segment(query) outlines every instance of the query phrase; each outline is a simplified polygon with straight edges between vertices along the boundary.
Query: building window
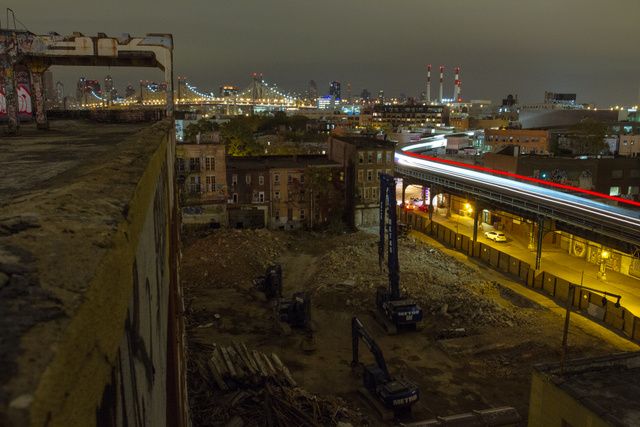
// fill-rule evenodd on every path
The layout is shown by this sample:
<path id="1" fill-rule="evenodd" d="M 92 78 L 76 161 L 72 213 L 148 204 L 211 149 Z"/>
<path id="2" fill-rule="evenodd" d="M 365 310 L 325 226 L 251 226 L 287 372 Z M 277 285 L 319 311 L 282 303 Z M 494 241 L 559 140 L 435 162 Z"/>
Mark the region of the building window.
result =
<path id="1" fill-rule="evenodd" d="M 184 160 L 183 158 L 179 157 L 177 159 L 177 169 L 179 172 L 183 172 L 185 167 Z"/>
<path id="2" fill-rule="evenodd" d="M 620 194 L 620 187 L 618 186 L 613 186 L 611 187 L 610 188 L 610 196 L 619 196 Z"/>
<path id="3" fill-rule="evenodd" d="M 274 198 L 275 200 L 279 200 L 280 198 L 280 191 L 275 191 L 274 194 Z"/>
<path id="4" fill-rule="evenodd" d="M 262 185 L 260 186 L 264 185 L 264 177 L 263 175 L 259 175 L 259 185 Z"/>
<path id="5" fill-rule="evenodd" d="M 304 209 L 300 209 L 300 220 L 304 220 L 305 218 L 305 211 Z"/>
<path id="6" fill-rule="evenodd" d="M 288 184 L 291 184 L 293 182 L 293 178 L 291 174 L 288 174 L 287 179 Z"/>
<path id="7" fill-rule="evenodd" d="M 200 183 L 200 176 L 190 176 L 189 192 L 193 194 L 199 193 L 201 192 Z"/>
<path id="8" fill-rule="evenodd" d="M 628 189 L 628 194 L 631 195 L 636 195 L 640 194 L 640 186 L 629 186 Z"/>
<path id="9" fill-rule="evenodd" d="M 379 150 L 376 154 L 376 163 L 381 165 L 383 157 L 383 153 L 380 151 Z"/>
<path id="10" fill-rule="evenodd" d="M 215 168 L 215 158 L 213 157 L 205 157 L 205 170 L 210 171 L 214 170 Z"/>
<path id="11" fill-rule="evenodd" d="M 363 182 L 364 180 L 364 172 L 363 170 L 359 170 L 358 173 L 358 182 Z"/>
<path id="12" fill-rule="evenodd" d="M 232 200 L 234 204 L 238 203 L 238 195 L 237 193 L 233 193 L 232 198 Z"/>
<path id="13" fill-rule="evenodd" d="M 278 174 L 274 174 L 274 183 L 279 184 L 280 182 L 280 175 Z"/>
<path id="14" fill-rule="evenodd" d="M 369 182 L 373 181 L 373 170 L 367 170 L 367 181 L 369 181 Z"/>
<path id="15" fill-rule="evenodd" d="M 280 220 L 280 214 L 279 209 L 276 209 L 274 213 L 275 220 L 278 221 Z"/>
<path id="16" fill-rule="evenodd" d="M 300 201 L 304 201 L 305 199 L 305 191 L 303 190 L 301 190 L 299 194 L 299 197 Z"/>
<path id="17" fill-rule="evenodd" d="M 623 170 L 612 170 L 611 175 L 612 178 L 622 178 L 623 176 Z"/>
<path id="18" fill-rule="evenodd" d="M 206 190 L 207 192 L 211 192 L 215 191 L 215 176 L 211 175 L 207 175 L 209 176 L 206 176 Z"/>
<path id="19" fill-rule="evenodd" d="M 374 162 L 373 158 L 374 154 L 374 152 L 368 152 L 368 163 L 370 163 L 370 164 Z"/>
<path id="20" fill-rule="evenodd" d="M 630 172 L 629 175 L 630 178 L 639 178 L 640 176 L 640 169 L 633 169 L 628 172 Z"/>
<path id="21" fill-rule="evenodd" d="M 237 174 L 233 174 L 232 177 L 232 186 L 236 186 L 237 184 L 238 177 Z"/>
<path id="22" fill-rule="evenodd" d="M 303 184 L 304 184 L 305 180 L 304 182 L 304 175 L 303 173 L 300 177 L 300 183 Z"/>
<path id="23" fill-rule="evenodd" d="M 262 191 L 258 193 L 258 202 L 260 203 L 264 203 L 264 192 Z"/>
<path id="24" fill-rule="evenodd" d="M 386 163 L 392 163 L 392 152 L 388 151 L 387 153 L 386 151 Z"/>
<path id="25" fill-rule="evenodd" d="M 251 176 L 250 174 L 246 174 L 245 177 L 245 182 L 247 185 L 251 184 Z"/>
<path id="26" fill-rule="evenodd" d="M 360 152 L 359 154 L 358 152 L 358 160 L 359 164 L 363 164 L 364 162 L 364 153 Z"/>
<path id="27" fill-rule="evenodd" d="M 200 158 L 189 158 L 189 167 L 190 171 L 200 171 Z"/>

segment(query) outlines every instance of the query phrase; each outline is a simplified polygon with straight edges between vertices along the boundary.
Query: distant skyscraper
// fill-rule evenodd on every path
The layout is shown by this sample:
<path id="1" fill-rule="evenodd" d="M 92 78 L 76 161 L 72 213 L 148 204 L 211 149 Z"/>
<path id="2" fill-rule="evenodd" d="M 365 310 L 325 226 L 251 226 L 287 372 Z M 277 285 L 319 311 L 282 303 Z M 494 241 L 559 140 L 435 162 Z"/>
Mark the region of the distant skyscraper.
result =
<path id="1" fill-rule="evenodd" d="M 371 98 L 371 94 L 366 88 L 362 90 L 361 95 L 360 95 L 363 100 L 367 101 Z"/>
<path id="2" fill-rule="evenodd" d="M 384 102 L 384 90 L 380 89 L 378 95 L 378 100 L 380 104 L 383 104 Z"/>
<path id="3" fill-rule="evenodd" d="M 43 83 L 45 95 L 45 99 L 49 101 L 55 101 L 56 97 L 54 83 L 53 79 L 53 75 L 51 71 L 45 71 L 43 74 Z"/>
<path id="4" fill-rule="evenodd" d="M 133 84 L 128 84 L 125 90 L 125 98 L 128 98 L 136 95 L 136 91 L 132 85 Z"/>
<path id="5" fill-rule="evenodd" d="M 79 101 L 83 101 L 86 88 L 86 80 L 84 77 L 80 77 L 77 84 L 76 93 L 76 100 Z"/>
<path id="6" fill-rule="evenodd" d="M 109 75 L 108 74 L 105 78 L 104 83 L 104 87 L 106 92 L 110 92 L 112 91 L 114 86 L 112 77 Z"/>
<path id="7" fill-rule="evenodd" d="M 318 98 L 318 88 L 316 83 L 314 80 L 310 80 L 308 84 L 308 98 L 312 100 Z"/>
<path id="8" fill-rule="evenodd" d="M 335 99 L 341 99 L 341 86 L 340 82 L 334 81 L 332 83 L 331 81 L 329 95 Z"/>

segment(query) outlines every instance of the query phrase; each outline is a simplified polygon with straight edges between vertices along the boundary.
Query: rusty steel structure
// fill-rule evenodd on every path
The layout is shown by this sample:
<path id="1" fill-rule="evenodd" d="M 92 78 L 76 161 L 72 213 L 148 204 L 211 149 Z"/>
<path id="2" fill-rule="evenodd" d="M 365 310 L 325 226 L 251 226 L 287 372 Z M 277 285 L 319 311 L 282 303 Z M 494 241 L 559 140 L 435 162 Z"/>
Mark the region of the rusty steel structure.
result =
<path id="1" fill-rule="evenodd" d="M 140 37 L 133 37 L 127 34 L 117 37 L 111 37 L 99 32 L 96 36 L 86 36 L 77 32 L 70 35 L 60 35 L 56 33 L 45 35 L 38 35 L 26 30 L 21 30 L 15 29 L 0 29 L 0 65 L 3 71 L 0 75 L 0 116 L 7 115 L 9 134 L 17 133 L 20 123 L 20 112 L 31 113 L 31 98 L 35 106 L 35 117 L 38 128 L 46 129 L 48 125 L 44 103 L 43 74 L 50 67 L 56 65 L 67 66 L 152 67 L 161 69 L 165 74 L 165 80 L 168 84 L 166 92 L 166 109 L 168 117 L 173 114 L 173 38 L 171 34 L 150 34 Z M 16 79 L 16 73 L 20 69 L 30 83 L 31 94 Z M 24 103 L 24 108 L 20 108 L 20 100 L 25 100 L 29 95 L 28 104 Z"/>

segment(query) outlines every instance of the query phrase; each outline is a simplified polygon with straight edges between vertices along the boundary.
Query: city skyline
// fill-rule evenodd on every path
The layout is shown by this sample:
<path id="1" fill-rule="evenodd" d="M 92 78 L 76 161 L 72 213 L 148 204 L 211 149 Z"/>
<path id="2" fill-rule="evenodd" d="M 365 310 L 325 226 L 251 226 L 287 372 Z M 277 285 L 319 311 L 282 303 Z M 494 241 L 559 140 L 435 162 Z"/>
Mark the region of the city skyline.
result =
<path id="1" fill-rule="evenodd" d="M 402 1 L 399 6 L 389 7 L 380 2 L 353 1 L 346 4 L 330 1 L 319 5 L 281 0 L 269 2 L 268 8 L 257 2 L 243 1 L 232 4 L 214 3 L 181 7 L 165 1 L 137 4 L 96 5 L 90 12 L 66 0 L 43 16 L 36 5 L 9 3 L 26 27 L 37 34 L 53 31 L 63 34 L 79 31 L 89 35 L 99 32 L 115 35 L 134 29 L 138 33 L 161 31 L 174 33 L 176 45 L 176 75 L 186 75 L 192 83 L 205 91 L 215 91 L 222 84 L 244 85 L 251 72 L 257 71 L 286 90 L 302 93 L 311 79 L 317 81 L 320 94 L 327 93 L 330 81 L 350 82 L 354 96 L 364 89 L 376 94 L 381 88 L 390 96 L 406 95 L 417 98 L 426 87 L 426 64 L 446 65 L 445 96 L 453 91 L 453 67 L 461 66 L 462 98 L 500 100 L 509 93 L 518 94 L 521 102 L 541 102 L 545 90 L 577 93 L 579 102 L 602 106 L 638 103 L 640 58 L 632 56 L 634 17 L 640 15 L 640 3 L 621 0 L 616 7 L 594 1 L 565 1 L 560 5 L 546 0 L 513 8 L 510 2 L 496 0 L 489 6 L 466 2 L 432 2 Z M 93 69 L 89 75 L 80 68 L 53 68 L 55 78 L 71 88 L 79 76 L 102 79 L 111 73 L 118 88 L 139 79 L 155 80 L 155 73 L 148 70 Z"/>

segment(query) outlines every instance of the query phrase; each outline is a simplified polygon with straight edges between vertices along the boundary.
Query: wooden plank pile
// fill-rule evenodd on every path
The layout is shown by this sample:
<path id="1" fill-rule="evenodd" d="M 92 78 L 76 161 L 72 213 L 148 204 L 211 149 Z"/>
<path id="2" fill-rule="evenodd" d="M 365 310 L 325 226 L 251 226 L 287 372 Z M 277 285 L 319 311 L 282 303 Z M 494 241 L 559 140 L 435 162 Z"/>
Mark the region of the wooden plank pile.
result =
<path id="1" fill-rule="evenodd" d="M 343 400 L 335 397 L 323 398 L 308 392 L 297 385 L 289 370 L 275 353 L 268 354 L 247 348 L 244 343 L 232 342 L 231 346 L 200 344 L 191 343 L 190 350 L 196 350 L 189 359 L 190 402 L 193 426 L 221 426 L 230 427 L 253 426 L 322 426 L 359 424 L 361 417 L 359 413 L 349 408 Z"/>
<path id="2" fill-rule="evenodd" d="M 244 343 L 239 343 L 234 341 L 232 346 L 215 345 L 214 349 L 208 362 L 209 370 L 214 379 L 217 386 L 221 391 L 234 390 L 240 387 L 248 387 L 262 384 L 268 381 L 274 384 L 284 385 L 293 387 L 297 385 L 290 372 L 275 353 L 269 355 L 253 350 L 249 350 Z"/>

